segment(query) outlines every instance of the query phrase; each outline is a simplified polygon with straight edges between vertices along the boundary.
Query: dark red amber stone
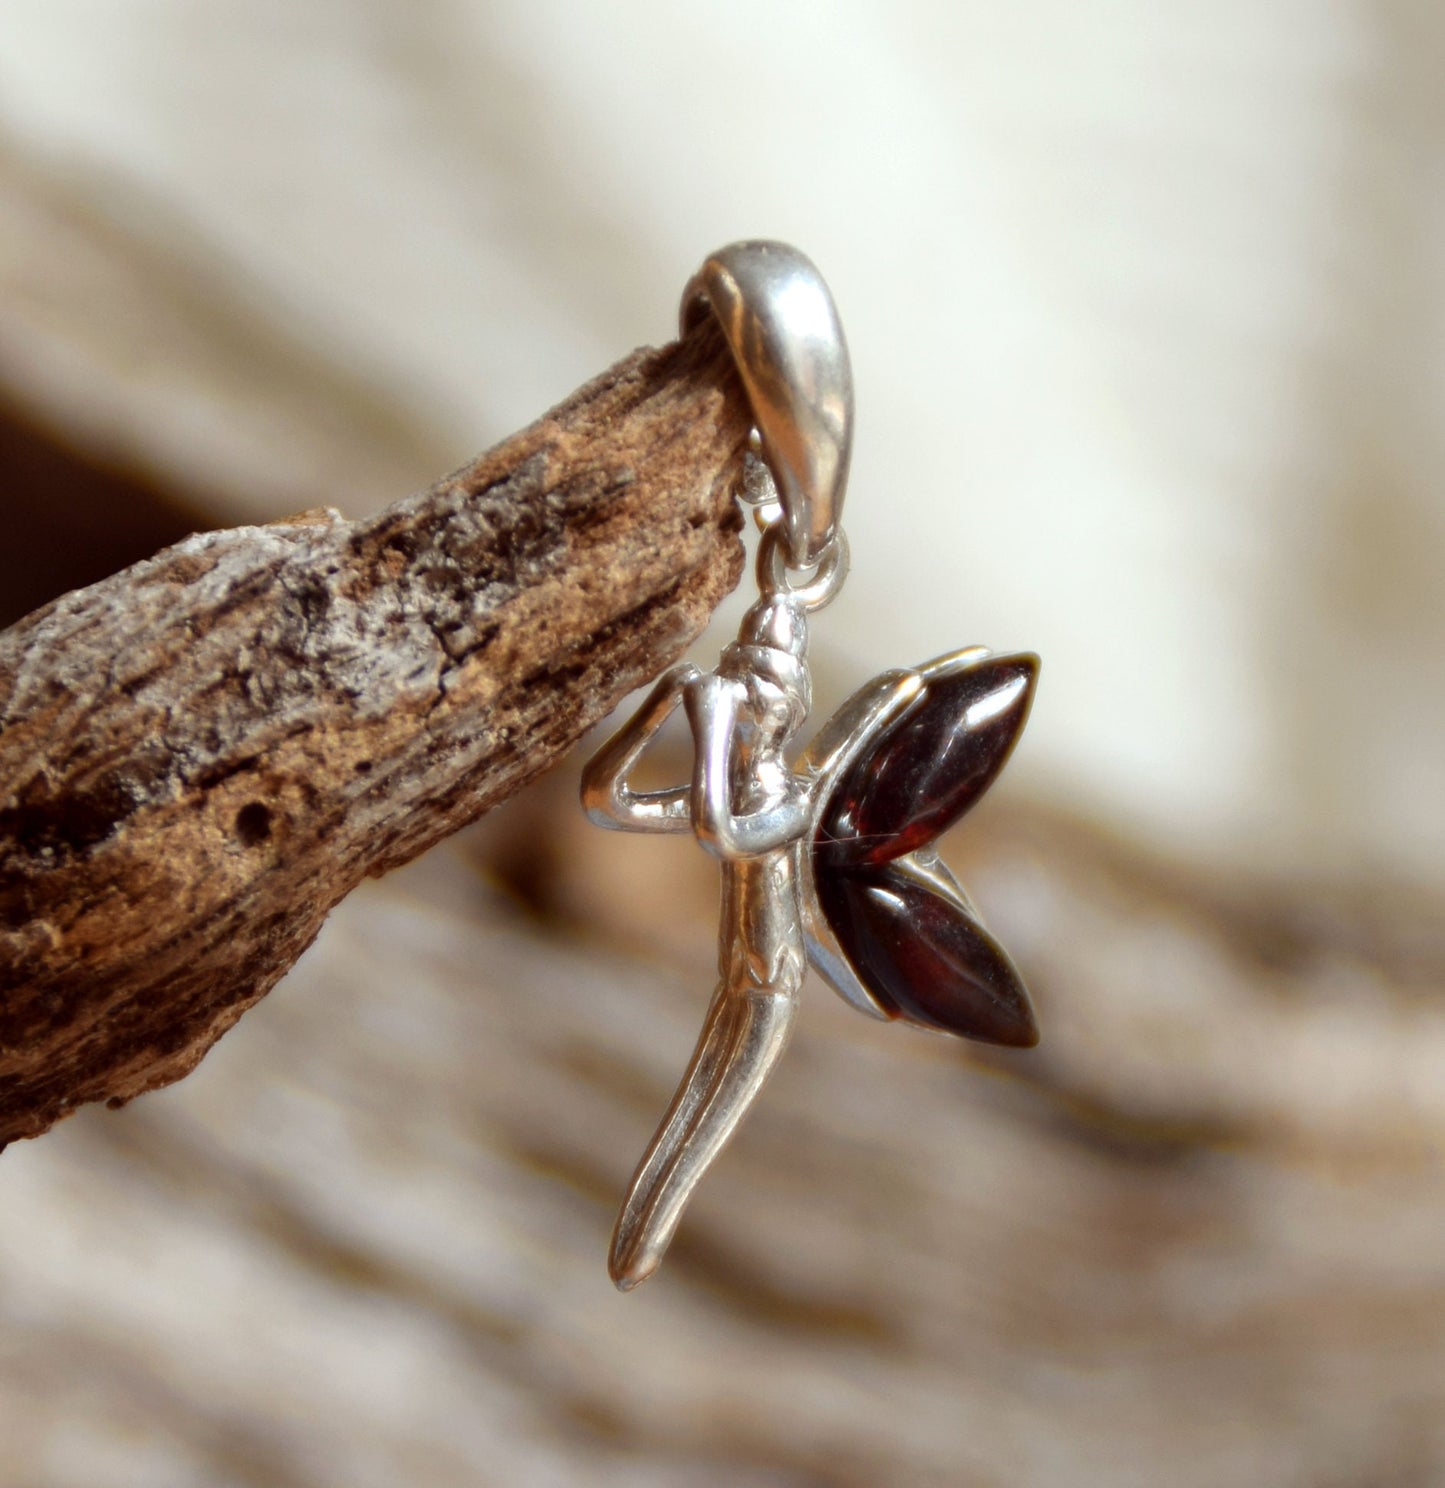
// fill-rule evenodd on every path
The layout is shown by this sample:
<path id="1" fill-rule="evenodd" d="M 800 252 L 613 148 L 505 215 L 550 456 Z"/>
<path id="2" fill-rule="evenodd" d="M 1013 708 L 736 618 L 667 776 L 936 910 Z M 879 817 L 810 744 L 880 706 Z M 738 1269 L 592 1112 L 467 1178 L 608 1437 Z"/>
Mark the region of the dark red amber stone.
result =
<path id="1" fill-rule="evenodd" d="M 991 1043 L 1029 1048 L 1038 1042 L 1037 1024 L 1021 978 L 998 943 L 966 911 L 898 866 L 839 873 L 818 872 L 816 883 L 820 903 L 841 949 L 858 975 L 886 1011 L 919 1025 Z"/>
<path id="2" fill-rule="evenodd" d="M 1035 655 L 988 657 L 929 682 L 919 700 L 851 764 L 836 785 L 821 817 L 816 843 L 819 864 L 858 866 L 884 864 L 936 839 L 974 804 L 1002 769 L 1026 720 L 1039 665 Z"/>

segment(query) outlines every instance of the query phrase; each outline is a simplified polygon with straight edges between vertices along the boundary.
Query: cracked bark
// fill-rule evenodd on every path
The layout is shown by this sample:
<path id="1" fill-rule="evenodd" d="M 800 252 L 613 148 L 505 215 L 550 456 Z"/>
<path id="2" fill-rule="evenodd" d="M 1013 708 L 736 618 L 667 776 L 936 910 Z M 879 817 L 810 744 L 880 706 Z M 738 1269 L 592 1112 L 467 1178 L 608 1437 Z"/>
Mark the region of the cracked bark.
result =
<path id="1" fill-rule="evenodd" d="M 0 1142 L 38 1134 L 84 1101 L 123 1101 L 179 1078 L 296 961 L 336 903 L 362 879 L 402 864 L 516 791 L 560 757 L 625 695 L 679 657 L 738 578 L 743 557 L 735 501 L 748 425 L 746 405 L 719 340 L 709 332 L 673 347 L 635 353 L 531 426 L 426 492 L 355 524 L 326 509 L 271 525 L 203 533 L 31 615 L 0 635 Z"/>

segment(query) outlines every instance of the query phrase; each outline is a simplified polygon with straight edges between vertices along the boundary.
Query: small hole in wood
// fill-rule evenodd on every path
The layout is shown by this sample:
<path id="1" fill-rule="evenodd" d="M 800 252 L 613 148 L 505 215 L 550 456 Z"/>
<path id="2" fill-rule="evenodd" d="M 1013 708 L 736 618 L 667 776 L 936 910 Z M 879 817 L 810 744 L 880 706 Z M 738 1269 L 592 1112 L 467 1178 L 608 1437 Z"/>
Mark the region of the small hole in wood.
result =
<path id="1" fill-rule="evenodd" d="M 257 846 L 268 839 L 271 833 L 272 815 L 270 808 L 260 802 L 250 802 L 238 811 L 235 822 L 236 836 L 243 846 L 249 848 Z"/>

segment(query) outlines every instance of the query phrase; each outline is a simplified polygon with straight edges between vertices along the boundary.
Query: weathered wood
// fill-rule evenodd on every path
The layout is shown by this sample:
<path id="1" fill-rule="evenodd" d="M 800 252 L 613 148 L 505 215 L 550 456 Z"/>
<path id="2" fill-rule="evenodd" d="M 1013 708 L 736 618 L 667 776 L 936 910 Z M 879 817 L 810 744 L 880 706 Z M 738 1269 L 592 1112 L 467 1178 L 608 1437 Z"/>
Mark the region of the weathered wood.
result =
<path id="1" fill-rule="evenodd" d="M 297 960 L 332 906 L 363 878 L 400 865 L 515 791 L 557 759 L 628 692 L 679 656 L 741 572 L 735 490 L 749 420 L 720 342 L 711 338 L 632 355 L 535 424 L 428 491 L 360 523 L 325 509 L 269 526 L 204 533 L 35 613 L 0 636 L 0 1142 L 36 1134 L 86 1100 L 121 1101 L 179 1078 Z"/>

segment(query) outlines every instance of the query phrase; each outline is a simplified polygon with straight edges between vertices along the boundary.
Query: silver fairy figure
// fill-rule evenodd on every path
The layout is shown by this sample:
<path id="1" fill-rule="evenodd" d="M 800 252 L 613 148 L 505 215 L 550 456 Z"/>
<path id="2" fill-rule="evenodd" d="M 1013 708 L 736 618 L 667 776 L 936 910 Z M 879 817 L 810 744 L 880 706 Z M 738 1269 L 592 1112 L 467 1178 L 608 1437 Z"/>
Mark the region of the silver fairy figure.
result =
<path id="1" fill-rule="evenodd" d="M 810 821 L 810 783 L 791 769 L 785 752 L 810 710 L 809 679 L 805 664 L 806 622 L 801 605 L 784 596 L 766 596 L 752 608 L 714 673 L 682 665 L 664 676 L 637 714 L 588 765 L 583 800 L 593 821 L 622 830 L 691 831 L 721 863 L 722 893 L 718 983 L 695 1054 L 671 1106 L 638 1169 L 616 1226 L 610 1259 L 612 1279 L 626 1291 L 652 1273 L 668 1246 L 694 1184 L 731 1136 L 781 1054 L 792 1029 L 807 963 L 799 890 L 800 854 Z M 681 701 L 694 737 L 695 767 L 691 785 L 645 796 L 632 795 L 625 781 L 644 748 Z"/>
<path id="2" fill-rule="evenodd" d="M 711 674 L 683 664 L 664 675 L 631 719 L 583 772 L 583 804 L 599 825 L 630 831 L 690 832 L 721 864 L 719 978 L 692 1062 L 632 1181 L 614 1231 L 609 1265 L 616 1285 L 628 1291 L 657 1269 L 695 1185 L 738 1127 L 787 1043 L 809 963 L 851 1004 L 873 1015 L 1002 1044 L 1029 1045 L 1037 1038 L 1032 1012 L 1019 976 L 933 848 L 935 840 L 970 807 L 1001 769 L 1027 716 L 1038 664 L 1032 655 L 996 656 L 975 647 L 875 678 L 844 704 L 794 765 L 787 755 L 808 714 L 807 614 L 831 601 L 847 571 L 847 549 L 839 522 L 851 434 L 851 384 L 845 345 L 829 292 L 808 259 L 782 244 L 736 243 L 708 259 L 683 298 L 683 331 L 710 312 L 721 324 L 754 410 L 769 490 L 758 560 L 759 598 Z M 689 784 L 636 794 L 628 779 L 653 737 L 681 704 L 692 730 L 695 763 Z"/>

